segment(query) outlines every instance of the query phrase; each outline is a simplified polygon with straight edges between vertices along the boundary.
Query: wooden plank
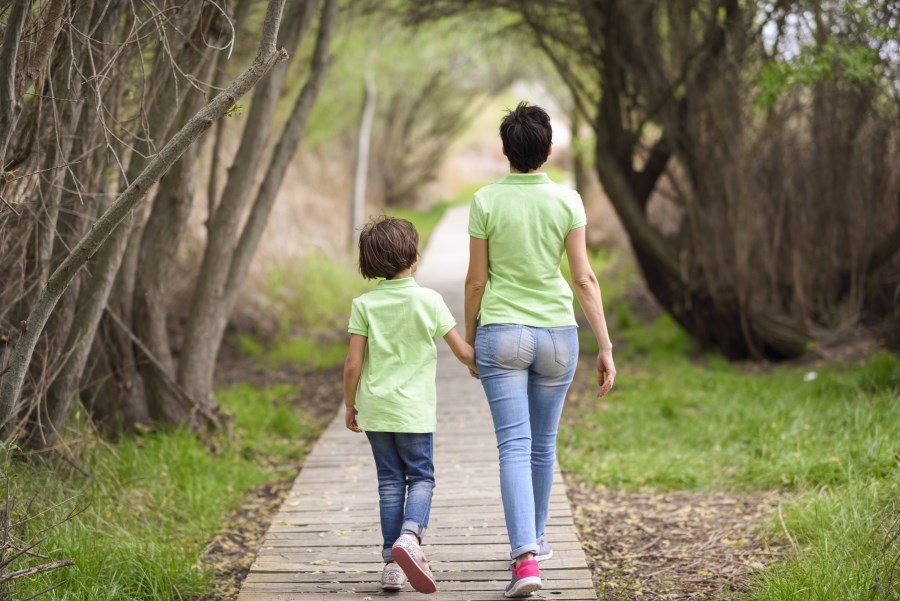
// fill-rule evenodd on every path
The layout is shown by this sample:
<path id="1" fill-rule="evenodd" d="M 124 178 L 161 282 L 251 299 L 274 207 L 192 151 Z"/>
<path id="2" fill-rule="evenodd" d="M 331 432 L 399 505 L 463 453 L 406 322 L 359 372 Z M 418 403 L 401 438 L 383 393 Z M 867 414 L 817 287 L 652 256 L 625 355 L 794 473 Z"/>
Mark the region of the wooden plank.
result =
<path id="1" fill-rule="evenodd" d="M 380 538 L 370 535 L 341 537 L 336 540 L 330 537 L 296 538 L 267 538 L 264 548 L 294 548 L 304 552 L 313 548 L 332 548 L 341 549 L 359 547 L 367 547 L 381 542 Z M 448 548 L 465 547 L 471 548 L 470 552 L 494 554 L 499 553 L 505 553 L 509 551 L 509 545 L 504 542 L 498 542 L 496 534 L 484 536 L 481 540 L 476 541 L 471 538 L 459 537 L 426 538 L 425 543 L 427 549 L 450 547 Z M 562 540 L 555 536 L 553 546 L 555 551 L 572 550 L 581 550 L 581 544 L 573 535 L 570 540 Z"/>
<path id="2" fill-rule="evenodd" d="M 250 583 L 260 582 L 281 583 L 307 583 L 314 582 L 343 583 L 356 583 L 371 582 L 374 573 L 380 576 L 380 572 L 331 573 L 317 572 L 275 572 L 253 571 L 247 577 L 245 582 Z M 500 571 L 461 572 L 447 571 L 437 573 L 438 579 L 442 582 L 466 582 L 489 581 L 508 581 L 509 571 L 504 569 Z M 543 576 L 549 582 L 554 582 L 559 579 L 570 580 L 590 580 L 591 574 L 587 568 L 554 571 L 552 576 L 548 575 Z"/>
<path id="3" fill-rule="evenodd" d="M 374 561 L 381 561 L 381 545 L 365 547 L 334 547 L 327 549 L 316 547 L 303 548 L 297 547 L 279 547 L 265 546 L 261 548 L 257 556 L 256 563 L 261 564 L 267 561 L 288 562 L 294 561 L 315 564 L 320 562 L 333 563 L 368 563 Z M 491 550 L 482 547 L 444 546 L 424 545 L 424 551 L 430 562 L 488 562 L 497 561 L 509 563 L 509 546 L 499 543 Z M 553 564 L 548 564 L 548 567 L 584 558 L 579 545 L 577 550 L 554 550 Z"/>
<path id="4" fill-rule="evenodd" d="M 305 523 L 310 520 L 320 524 L 343 523 L 351 524 L 357 521 L 365 521 L 371 519 L 379 520 L 377 509 L 373 511 L 359 512 L 336 510 L 325 512 L 290 512 L 277 514 L 272 521 L 283 521 L 287 523 Z M 476 511 L 466 508 L 461 509 L 447 508 L 440 513 L 441 524 L 458 523 L 466 525 L 473 525 L 489 523 L 504 525 L 505 521 L 502 507 L 493 506 L 489 508 L 483 507 Z M 560 510 L 555 512 L 551 510 L 548 519 L 548 525 L 567 524 L 572 520 L 571 513 Z"/>
<path id="5" fill-rule="evenodd" d="M 372 582 L 319 582 L 299 583 L 265 582 L 251 581 L 244 584 L 243 590 L 247 592 L 292 593 L 328 593 L 351 592 L 361 590 L 367 585 L 371 590 Z M 454 591 L 483 591 L 494 592 L 503 590 L 509 579 L 503 580 L 492 580 L 462 581 L 442 580 L 438 581 L 438 589 L 443 592 Z M 546 584 L 554 590 L 582 590 L 586 587 L 584 581 L 580 579 L 568 580 L 554 580 L 544 579 Z"/>
<path id="6" fill-rule="evenodd" d="M 241 593 L 240 599 L 247 601 L 359 601 L 371 598 L 397 598 L 397 593 L 386 593 L 371 585 L 367 590 L 361 590 L 353 592 L 333 593 L 263 593 L 253 592 Z M 497 601 L 502 598 L 502 589 L 493 591 L 440 591 L 427 597 L 434 601 Z M 554 591 L 550 593 L 546 591 L 533 595 L 528 599 L 558 599 L 562 601 L 597 601 L 597 593 L 592 588 L 577 590 Z"/>
<path id="7" fill-rule="evenodd" d="M 361 495 L 351 500 L 344 497 L 337 497 L 322 495 L 308 495 L 301 496 L 288 496 L 282 507 L 282 511 L 289 512 L 304 511 L 311 512 L 328 510 L 333 511 L 347 510 L 352 511 L 362 511 L 369 510 L 378 511 L 378 500 L 377 495 Z M 468 498 L 459 496 L 449 497 L 435 493 L 431 507 L 440 509 L 468 507 L 479 508 L 487 507 L 491 508 L 500 506 L 495 498 L 473 491 L 472 496 Z M 551 509 L 565 510 L 569 502 L 563 494 L 552 494 L 550 501 Z"/>
<path id="8" fill-rule="evenodd" d="M 312 571 L 335 572 L 380 572 L 383 567 L 377 553 L 373 553 L 372 560 L 367 562 L 361 561 L 351 561 L 345 562 L 335 561 L 327 563 L 297 561 L 292 558 L 287 559 L 271 557 L 258 558 L 252 568 L 270 571 Z M 430 561 L 430 565 L 433 572 L 449 571 L 496 571 L 508 568 L 509 564 L 509 559 L 495 559 L 475 558 L 471 561 Z M 586 564 L 583 557 L 565 560 L 556 560 L 553 568 L 547 567 L 545 571 L 549 572 L 560 569 L 584 568 Z"/>

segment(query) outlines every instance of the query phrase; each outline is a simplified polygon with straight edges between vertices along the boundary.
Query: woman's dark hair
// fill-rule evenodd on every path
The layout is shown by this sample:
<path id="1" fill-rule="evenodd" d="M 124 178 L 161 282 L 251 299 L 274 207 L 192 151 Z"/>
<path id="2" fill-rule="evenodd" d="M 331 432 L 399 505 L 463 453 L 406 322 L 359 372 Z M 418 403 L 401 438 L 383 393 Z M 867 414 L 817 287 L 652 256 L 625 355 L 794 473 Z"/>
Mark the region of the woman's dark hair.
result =
<path id="1" fill-rule="evenodd" d="M 538 106 L 530 105 L 524 101 L 519 103 L 515 110 L 509 111 L 502 121 L 500 127 L 500 135 L 502 140 L 504 153 L 508 159 L 512 167 L 519 171 L 526 173 L 541 166 L 547 160 L 552 142 L 552 130 L 549 116 L 545 110 Z"/>
<path id="2" fill-rule="evenodd" d="M 400 272 L 411 267 L 418 258 L 419 235 L 412 223 L 406 220 L 382 215 L 372 220 L 362 228 L 359 238 L 359 269 L 364 278 L 369 279 L 383 278 L 390 279 Z"/>

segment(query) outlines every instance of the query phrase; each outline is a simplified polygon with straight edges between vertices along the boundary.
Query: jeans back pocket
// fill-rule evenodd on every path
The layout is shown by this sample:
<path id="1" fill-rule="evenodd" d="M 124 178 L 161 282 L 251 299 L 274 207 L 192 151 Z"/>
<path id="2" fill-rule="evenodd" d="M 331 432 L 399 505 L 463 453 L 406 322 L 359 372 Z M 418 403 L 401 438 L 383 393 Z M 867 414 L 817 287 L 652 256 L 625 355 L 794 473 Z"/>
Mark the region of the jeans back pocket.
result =
<path id="1" fill-rule="evenodd" d="M 483 349 L 489 356 L 480 358 L 487 364 L 504 368 L 515 369 L 523 367 L 526 362 L 527 349 L 522 349 L 524 326 L 512 324 L 493 324 L 482 328 L 485 341 Z"/>

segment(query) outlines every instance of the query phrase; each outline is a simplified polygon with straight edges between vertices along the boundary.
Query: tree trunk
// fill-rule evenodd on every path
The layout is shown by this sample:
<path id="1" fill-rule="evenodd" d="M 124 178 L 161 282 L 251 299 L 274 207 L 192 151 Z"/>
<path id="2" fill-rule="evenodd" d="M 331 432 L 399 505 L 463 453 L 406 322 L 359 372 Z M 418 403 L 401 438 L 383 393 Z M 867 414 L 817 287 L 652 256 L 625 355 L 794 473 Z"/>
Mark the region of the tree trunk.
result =
<path id="1" fill-rule="evenodd" d="M 170 383 L 176 371 L 167 330 L 166 303 L 168 286 L 181 240 L 186 230 L 193 203 L 196 182 L 195 167 L 199 153 L 199 144 L 191 147 L 162 179 L 149 217 L 143 233 L 140 260 L 135 277 L 135 285 L 132 320 L 135 334 L 145 345 L 150 355 L 136 349 L 139 370 L 146 394 L 147 404 L 151 417 L 155 420 L 172 424 L 187 424 L 191 417 L 191 407 L 172 396 Z M 205 99 L 198 91 L 192 90 L 181 111 L 183 121 L 202 108 Z M 209 56 L 206 69 L 200 80 L 207 80 L 213 62 Z M 128 346 L 133 346 L 129 337 Z"/>
<path id="2" fill-rule="evenodd" d="M 219 196 L 219 180 L 221 145 L 224 129 L 226 125 L 225 121 L 219 120 L 215 127 L 215 135 L 212 147 L 207 192 L 208 207 L 206 225 L 208 229 Z M 218 89 L 222 86 L 227 74 L 227 69 L 220 53 L 215 60 L 216 65 L 213 80 L 213 90 Z M 252 4 L 252 0 L 239 0 L 235 8 L 231 21 L 236 24 L 243 23 Z M 233 34 L 237 35 L 237 29 Z"/>
<path id="3" fill-rule="evenodd" d="M 15 93 L 19 97 L 39 78 L 45 67 L 46 62 L 51 55 L 55 42 L 60 31 L 69 0 L 49 0 L 41 3 L 39 18 L 35 28 L 35 40 L 30 46 L 24 58 L 22 66 L 17 76 Z M 89 7 L 81 6 L 81 10 L 89 11 Z"/>
<path id="4" fill-rule="evenodd" d="M 251 192 L 270 136 L 271 122 L 288 68 L 285 64 L 271 73 L 254 92 L 246 126 L 221 199 L 208 228 L 208 238 L 191 303 L 179 368 L 178 381 L 190 397 L 204 404 L 212 404 L 213 377 L 218 348 L 214 333 L 223 329 L 227 320 L 225 298 L 229 272 L 241 225 L 252 196 Z M 317 0 L 292 3 L 280 41 L 288 52 L 293 52 L 297 47 L 314 14 Z"/>
<path id="5" fill-rule="evenodd" d="M 8 369 L 0 381 L 0 420 L 4 440 L 11 436 L 22 385 L 38 339 L 56 304 L 78 271 L 97 252 L 130 212 L 136 207 L 150 189 L 175 162 L 216 120 L 221 117 L 275 65 L 286 58 L 285 53 L 276 49 L 277 33 L 285 0 L 269 0 L 258 55 L 248 69 L 201 111 L 185 124 L 147 165 L 143 171 L 115 201 L 50 277 L 11 354 Z"/>
<path id="6" fill-rule="evenodd" d="M 360 120 L 356 162 L 353 191 L 349 238 L 349 245 L 351 249 L 355 246 L 364 220 L 366 187 L 369 164 L 369 153 L 371 142 L 372 127 L 375 108 L 376 94 L 375 82 L 371 74 L 367 73 L 365 79 L 364 102 Z"/>
<path id="7" fill-rule="evenodd" d="M 32 0 L 14 0 L 0 48 L 0 176 L 4 175 L 6 162 L 6 153 L 9 142 L 14 132 L 20 109 L 20 102 L 21 94 L 16 93 L 17 58 L 26 20 L 31 8 Z M 5 181 L 1 176 L 0 182 Z"/>
<path id="8" fill-rule="evenodd" d="M 184 0 L 180 0 L 180 9 L 171 30 L 184 30 L 192 32 L 174 52 L 174 58 L 168 56 L 169 46 L 160 46 L 155 59 L 154 74 L 159 73 L 152 81 L 150 94 L 146 102 L 149 108 L 146 132 L 145 156 L 133 151 L 129 165 L 126 184 L 137 175 L 158 147 L 159 141 L 167 138 L 179 113 L 171 108 L 182 105 L 186 95 L 197 93 L 180 73 L 168 68 L 167 61 L 175 60 L 181 73 L 195 73 L 214 50 L 211 46 L 205 43 L 215 17 L 221 16 L 219 10 L 212 5 Z M 144 385 L 137 369 L 137 361 L 129 331 L 120 324 L 131 324 L 135 280 L 144 225 L 153 201 L 152 197 L 150 202 L 135 211 L 134 218 L 113 234 L 112 241 L 102 253 L 116 253 L 117 257 L 101 257 L 100 261 L 106 268 L 115 270 L 116 276 L 107 295 L 108 312 L 99 314 L 101 319 L 110 322 L 102 330 L 107 336 L 102 342 L 115 350 L 109 357 L 115 372 L 115 379 L 106 380 L 116 384 L 106 393 L 101 389 L 98 395 L 108 394 L 115 398 L 122 394 L 135 396 L 134 403 L 146 403 Z M 106 285 L 107 279 L 97 279 L 98 284 Z"/>
<path id="9" fill-rule="evenodd" d="M 339 0 L 325 0 L 319 24 L 316 44 L 310 66 L 310 73 L 298 97 L 291 115 L 275 149 L 264 179 L 240 238 L 233 259 L 226 289 L 226 318 L 233 309 L 267 223 L 289 164 L 295 154 L 302 139 L 308 119 L 330 67 L 331 61 L 329 50 L 338 15 Z M 224 332 L 223 328 L 215 333 L 220 347 Z"/>

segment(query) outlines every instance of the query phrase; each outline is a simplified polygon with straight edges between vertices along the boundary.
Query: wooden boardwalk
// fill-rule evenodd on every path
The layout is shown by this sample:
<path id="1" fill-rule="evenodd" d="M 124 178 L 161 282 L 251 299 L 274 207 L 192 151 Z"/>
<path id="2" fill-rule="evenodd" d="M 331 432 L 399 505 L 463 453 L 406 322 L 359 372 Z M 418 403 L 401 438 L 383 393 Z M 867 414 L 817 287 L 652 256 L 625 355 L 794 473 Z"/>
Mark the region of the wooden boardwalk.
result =
<path id="1" fill-rule="evenodd" d="M 345 430 L 343 411 L 333 421 L 309 455 L 289 495 L 275 518 L 240 595 L 238 601 L 341 600 L 419 595 L 408 586 L 401 593 L 384 593 L 380 590 L 381 546 L 375 468 L 366 436 Z M 443 341 L 438 341 L 438 430 L 435 437 L 436 485 L 429 527 L 423 546 L 438 584 L 438 592 L 428 597 L 437 601 L 465 601 L 498 600 L 509 578 L 508 542 L 500 497 L 497 452 L 490 413 L 481 387 L 452 356 Z M 557 467 L 546 535 L 554 547 L 554 558 L 541 563 L 545 588 L 532 599 L 597 600 L 575 528 L 563 481 Z M 450 210 L 433 235 L 417 278 L 420 284 L 440 291 L 462 327 L 462 284 L 467 263 L 466 206 Z"/>

